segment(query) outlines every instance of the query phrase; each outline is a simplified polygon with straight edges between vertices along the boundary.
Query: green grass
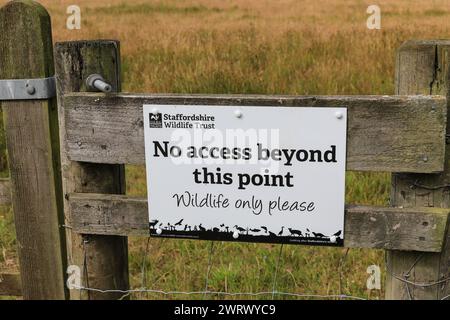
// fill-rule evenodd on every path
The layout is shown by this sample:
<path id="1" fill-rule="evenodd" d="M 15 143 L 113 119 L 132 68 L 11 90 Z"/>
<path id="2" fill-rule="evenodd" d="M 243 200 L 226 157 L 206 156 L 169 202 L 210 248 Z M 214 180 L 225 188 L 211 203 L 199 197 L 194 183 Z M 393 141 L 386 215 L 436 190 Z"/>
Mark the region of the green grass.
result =
<path id="1" fill-rule="evenodd" d="M 17 269 L 16 241 L 14 227 L 13 216 L 11 208 L 4 206 L 0 206 L 0 271 L 9 271 Z"/>

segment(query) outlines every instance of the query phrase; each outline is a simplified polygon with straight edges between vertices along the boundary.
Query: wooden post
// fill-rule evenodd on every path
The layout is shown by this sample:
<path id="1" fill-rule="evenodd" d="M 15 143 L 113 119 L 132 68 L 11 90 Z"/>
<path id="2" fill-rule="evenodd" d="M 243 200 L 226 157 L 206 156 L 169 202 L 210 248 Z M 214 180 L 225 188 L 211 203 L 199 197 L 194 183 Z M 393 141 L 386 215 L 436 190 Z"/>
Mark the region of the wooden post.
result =
<path id="1" fill-rule="evenodd" d="M 448 279 L 450 275 L 450 234 L 447 226 L 440 226 L 448 229 L 442 253 L 430 253 L 395 251 L 386 252 L 387 261 L 386 299 L 441 299 L 450 295 L 450 285 Z M 396 94 L 438 94 L 445 95 L 449 100 L 449 85 L 450 41 L 410 41 L 401 46 L 398 53 L 396 75 Z M 391 204 L 395 206 L 410 207 L 433 207 L 450 208 L 450 148 L 447 140 L 445 167 L 444 172 L 437 174 L 393 174 L 392 183 Z M 427 154 L 422 154 L 423 161 L 429 161 Z M 450 128 L 450 124 L 447 120 L 447 133 Z M 416 283 L 417 284 L 408 283 L 404 280 Z M 431 285 L 423 286 L 426 282 Z"/>
<path id="2" fill-rule="evenodd" d="M 61 226 L 62 208 L 59 170 L 59 148 L 56 98 L 48 100 L 19 100 L 2 102 L 11 180 L 12 197 L 21 273 L 23 295 L 25 299 L 65 299 L 66 295 L 64 279 L 65 257 L 64 231 Z M 51 27 L 50 17 L 45 9 L 34 1 L 25 0 L 10 2 L 0 9 L 0 79 L 25 79 L 50 77 L 54 75 Z"/>
<path id="3" fill-rule="evenodd" d="M 111 289 L 129 290 L 128 267 L 128 250 L 127 237 L 117 236 L 79 235 L 70 231 L 71 217 L 68 195 L 73 192 L 84 193 L 125 194 L 125 188 L 124 165 L 93 164 L 69 161 L 66 151 L 66 145 L 61 143 L 61 158 L 65 201 L 64 205 L 67 229 L 68 258 L 70 264 L 82 267 L 83 277 L 83 285 L 87 287 L 106 290 Z M 120 73 L 120 56 L 119 43 L 115 41 L 78 41 L 57 43 L 55 51 L 56 69 L 58 84 L 57 91 L 60 98 L 66 93 L 88 91 L 85 82 L 87 77 L 92 74 L 101 74 L 112 86 L 113 93 L 121 90 Z M 124 294 L 114 293 L 101 293 L 93 291 L 82 291 L 72 290 L 71 299 L 118 299 Z M 65 129 L 64 104 L 63 99 L 59 100 L 60 137 L 65 137 Z"/>

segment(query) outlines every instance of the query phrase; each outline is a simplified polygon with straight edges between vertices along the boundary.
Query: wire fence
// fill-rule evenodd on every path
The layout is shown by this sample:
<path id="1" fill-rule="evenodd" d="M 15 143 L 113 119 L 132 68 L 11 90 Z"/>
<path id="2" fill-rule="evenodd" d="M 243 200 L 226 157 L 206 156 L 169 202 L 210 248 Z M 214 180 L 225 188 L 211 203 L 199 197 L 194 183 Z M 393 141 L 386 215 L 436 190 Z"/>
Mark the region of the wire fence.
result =
<path id="1" fill-rule="evenodd" d="M 286 292 L 277 290 L 277 283 L 279 270 L 282 262 L 283 244 L 279 245 L 279 249 L 271 286 L 272 290 L 268 291 L 250 292 L 229 292 L 209 290 L 209 283 L 211 271 L 213 264 L 216 245 L 215 242 L 210 241 L 208 253 L 208 263 L 205 274 L 205 281 L 204 290 L 192 291 L 170 291 L 158 289 L 152 289 L 147 287 L 147 258 L 149 253 L 150 241 L 148 237 L 145 247 L 145 252 L 141 264 L 141 287 L 128 290 L 105 289 L 93 288 L 89 286 L 88 278 L 87 257 L 87 247 L 84 248 L 84 264 L 83 268 L 85 276 L 85 285 L 79 286 L 73 286 L 73 288 L 80 291 L 80 298 L 83 291 L 89 292 L 108 293 L 115 293 L 122 294 L 121 300 L 133 294 L 157 294 L 167 296 L 191 296 L 195 295 L 200 296 L 205 299 L 209 296 L 215 296 L 220 298 L 227 297 L 271 297 L 272 300 L 278 297 L 283 298 L 289 297 L 294 298 L 319 299 L 363 300 L 369 299 L 360 296 L 344 294 L 342 292 L 343 284 L 343 267 L 347 258 L 350 249 L 347 248 L 340 260 L 338 268 L 339 282 L 339 290 L 340 294 L 326 294 L 306 293 Z M 447 285 L 450 280 L 450 277 L 431 282 L 417 282 L 409 280 L 411 273 L 416 266 L 422 259 L 424 255 L 422 252 L 412 264 L 406 273 L 399 275 L 393 273 L 390 269 L 385 257 L 386 272 L 395 279 L 404 283 L 406 291 L 410 300 L 414 300 L 414 295 L 411 289 L 413 287 L 427 288 L 439 285 Z M 450 294 L 440 299 L 442 300 L 450 300 Z"/>

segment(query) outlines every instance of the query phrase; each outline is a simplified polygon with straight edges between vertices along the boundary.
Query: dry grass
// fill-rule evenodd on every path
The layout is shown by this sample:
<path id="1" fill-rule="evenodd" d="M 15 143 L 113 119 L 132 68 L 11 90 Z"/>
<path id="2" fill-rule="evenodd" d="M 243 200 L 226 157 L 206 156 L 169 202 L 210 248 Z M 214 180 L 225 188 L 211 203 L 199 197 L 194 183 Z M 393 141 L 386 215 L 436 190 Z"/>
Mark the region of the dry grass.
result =
<path id="1" fill-rule="evenodd" d="M 366 9 L 373 1 L 349 0 L 296 1 L 292 0 L 171 0 L 167 1 L 115 0 L 77 1 L 71 0 L 47 0 L 42 2 L 52 14 L 55 40 L 114 38 L 122 41 L 124 91 L 139 92 L 322 94 L 392 94 L 394 90 L 394 70 L 395 52 L 401 43 L 409 39 L 445 38 L 450 36 L 450 1 L 394 0 L 376 1 L 382 11 L 382 30 L 366 30 Z M 283 253 L 277 288 L 281 291 L 321 294 L 345 293 L 374 298 L 382 296 L 382 292 L 367 292 L 365 286 L 367 277 L 366 268 L 373 263 L 383 266 L 383 252 L 373 250 L 351 250 L 343 264 L 344 249 L 286 246 Z M 229 291 L 270 291 L 278 250 L 276 245 L 236 244 L 216 244 L 209 289 Z M 194 290 L 203 289 L 209 249 L 208 243 L 202 242 L 151 239 L 146 266 L 149 287 L 170 290 Z M 347 202 L 384 205 L 388 202 L 389 175 L 349 173 L 347 180 Z M 7 215 L 0 216 L 0 265 L 5 266 L 7 261 L 16 261 L 11 220 Z M 131 239 L 130 262 L 132 286 L 140 286 L 142 259 L 146 243 L 145 239 Z M 131 167 L 127 169 L 128 193 L 142 195 L 146 193 L 143 167 Z M 75 3 L 82 7 L 82 30 L 70 31 L 65 28 L 66 6 Z M 164 298 L 151 294 L 148 298 Z"/>

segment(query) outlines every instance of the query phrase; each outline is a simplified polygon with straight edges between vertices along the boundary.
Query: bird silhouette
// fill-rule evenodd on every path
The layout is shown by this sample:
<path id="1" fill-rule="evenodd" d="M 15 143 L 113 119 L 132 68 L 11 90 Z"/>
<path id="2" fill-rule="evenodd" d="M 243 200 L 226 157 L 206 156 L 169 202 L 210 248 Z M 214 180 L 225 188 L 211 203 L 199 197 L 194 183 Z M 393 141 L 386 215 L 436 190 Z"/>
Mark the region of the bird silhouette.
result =
<path id="1" fill-rule="evenodd" d="M 270 231 L 268 231 L 270 237 L 275 237 L 278 236 L 274 233 Z"/>
<path id="2" fill-rule="evenodd" d="M 225 225 L 226 224 L 221 224 L 220 227 L 224 227 Z"/>
<path id="3" fill-rule="evenodd" d="M 283 225 L 279 233 L 278 232 L 278 236 L 282 236 L 284 230 L 284 226 Z"/>
<path id="4" fill-rule="evenodd" d="M 221 230 L 219 228 L 215 227 L 211 230 L 214 232 L 218 232 Z"/>
<path id="5" fill-rule="evenodd" d="M 188 229 L 188 225 L 186 224 L 184 228 L 184 232 L 185 231 Z"/>
<path id="6" fill-rule="evenodd" d="M 332 235 L 337 237 L 341 235 L 342 231 L 341 230 Z"/>
<path id="7" fill-rule="evenodd" d="M 154 228 L 159 221 L 157 220 L 153 220 L 149 223 L 149 227 L 151 228 Z"/>
<path id="8" fill-rule="evenodd" d="M 198 228 L 199 228 L 200 231 L 206 231 L 206 229 L 201 225 L 203 224 L 199 224 Z"/>
<path id="9" fill-rule="evenodd" d="M 251 232 L 255 232 L 256 233 L 262 231 L 259 229 L 250 229 Z"/>
<path id="10" fill-rule="evenodd" d="M 181 219 L 181 220 L 174 224 L 174 226 L 181 226 L 183 221 L 185 220 L 183 219 Z"/>
<path id="11" fill-rule="evenodd" d="M 268 230 L 267 227 L 263 226 L 261 226 L 261 230 L 262 228 L 267 234 Z"/>
<path id="12" fill-rule="evenodd" d="M 233 227 L 235 228 L 239 231 L 241 232 L 245 232 L 247 230 L 243 228 L 236 225 Z"/>
<path id="13" fill-rule="evenodd" d="M 289 228 L 288 227 L 289 233 L 290 231 L 291 236 L 301 236 L 303 235 L 301 231 Z"/>

